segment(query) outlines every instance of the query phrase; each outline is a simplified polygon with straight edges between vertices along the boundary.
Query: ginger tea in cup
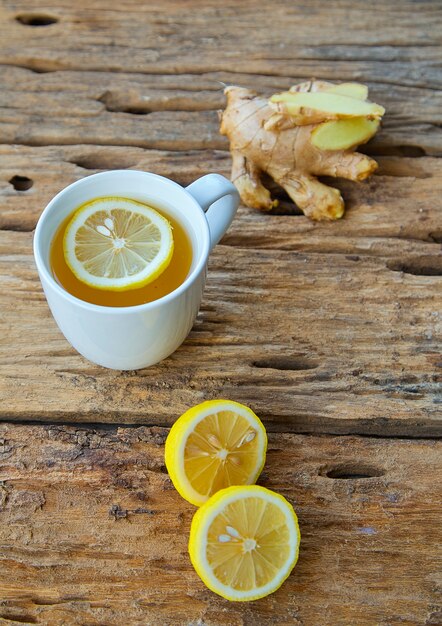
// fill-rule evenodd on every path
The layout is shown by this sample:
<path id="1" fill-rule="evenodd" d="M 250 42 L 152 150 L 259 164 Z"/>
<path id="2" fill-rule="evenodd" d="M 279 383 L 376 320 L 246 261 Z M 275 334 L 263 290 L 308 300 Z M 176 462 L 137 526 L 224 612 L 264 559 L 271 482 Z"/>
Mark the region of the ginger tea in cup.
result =
<path id="1" fill-rule="evenodd" d="M 171 180 L 153 173 L 130 170 L 113 170 L 92 175 L 72 183 L 53 198 L 44 210 L 38 222 L 34 237 L 34 254 L 37 268 L 48 303 L 59 329 L 78 352 L 96 364 L 119 370 L 133 370 L 151 366 L 173 353 L 182 343 L 191 329 L 201 302 L 210 252 L 229 228 L 239 204 L 239 194 L 232 183 L 218 174 L 209 174 L 195 181 L 185 188 Z M 106 202 L 117 199 L 121 210 L 136 202 L 139 216 L 124 225 L 124 216 Z M 97 213 L 95 202 L 105 202 Z M 81 278 L 79 285 L 73 278 L 72 274 Z"/>
<path id="2" fill-rule="evenodd" d="M 170 293 L 183 283 L 190 270 L 192 259 L 192 249 L 189 237 L 181 223 L 176 218 L 153 206 L 127 198 L 103 197 L 86 202 L 66 217 L 55 234 L 51 247 L 50 262 L 53 275 L 62 287 L 72 295 L 86 302 L 102 306 L 123 307 L 138 305 L 154 301 Z"/>

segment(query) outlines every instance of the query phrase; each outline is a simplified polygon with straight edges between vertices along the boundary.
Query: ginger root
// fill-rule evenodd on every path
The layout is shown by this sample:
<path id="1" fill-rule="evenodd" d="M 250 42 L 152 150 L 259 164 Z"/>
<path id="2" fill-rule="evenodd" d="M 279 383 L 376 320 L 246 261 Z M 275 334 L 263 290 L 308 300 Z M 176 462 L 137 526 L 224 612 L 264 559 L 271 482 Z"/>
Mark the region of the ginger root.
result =
<path id="1" fill-rule="evenodd" d="M 227 106 L 222 114 L 220 132 L 229 137 L 232 160 L 232 179 L 246 205 L 256 209 L 270 210 L 277 204 L 261 181 L 261 176 L 265 171 L 284 189 L 305 215 L 314 220 L 334 220 L 343 216 L 344 204 L 339 191 L 318 181 L 317 176 L 341 177 L 356 181 L 362 181 L 375 171 L 377 164 L 371 157 L 351 151 L 356 146 L 369 140 L 378 128 L 384 109 L 376 104 L 366 101 L 368 91 L 366 87 L 357 83 L 343 83 L 339 85 L 313 80 L 292 87 L 289 92 L 272 96 L 269 101 L 248 89 L 233 86 L 226 88 Z"/>

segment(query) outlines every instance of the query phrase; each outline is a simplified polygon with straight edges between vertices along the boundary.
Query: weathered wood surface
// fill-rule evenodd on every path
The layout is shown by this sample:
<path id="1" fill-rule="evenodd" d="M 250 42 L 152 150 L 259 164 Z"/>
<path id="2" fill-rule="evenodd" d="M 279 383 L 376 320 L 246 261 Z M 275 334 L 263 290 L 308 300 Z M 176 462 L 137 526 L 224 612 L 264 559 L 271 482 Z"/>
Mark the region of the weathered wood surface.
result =
<path id="1" fill-rule="evenodd" d="M 440 443 L 431 438 L 441 436 L 442 187 L 441 176 L 441 7 L 439 1 L 303 2 L 141 2 L 5 0 L 0 10 L 0 420 L 0 464 L 0 624 L 180 625 L 298 624 L 308 626 L 435 625 L 441 623 L 440 591 Z M 228 176 L 231 164 L 226 139 L 218 134 L 217 110 L 223 106 L 222 83 L 237 83 L 268 94 L 310 77 L 367 82 L 374 99 L 388 108 L 383 129 L 365 150 L 379 158 L 379 173 L 363 185 L 333 180 L 343 193 L 348 210 L 345 219 L 333 224 L 310 223 L 276 188 L 282 206 L 266 215 L 241 207 L 232 227 L 212 256 L 202 309 L 188 340 L 174 355 L 154 368 L 134 373 L 110 372 L 88 363 L 67 345 L 49 314 L 32 260 L 32 231 L 44 206 L 64 186 L 96 171 L 121 167 L 153 171 L 186 184 L 212 170 Z M 190 566 L 185 548 L 193 508 L 178 497 L 163 470 L 163 443 L 169 424 L 191 404 L 223 395 L 252 406 L 273 434 L 262 483 L 285 494 L 296 506 L 304 539 L 298 568 L 276 595 L 248 606 L 226 603 L 204 588 Z M 37 420 L 46 424 L 24 425 L 17 422 Z M 88 427 L 80 422 L 108 423 Z"/>
<path id="2" fill-rule="evenodd" d="M 442 153 L 440 74 L 439 70 L 441 13 L 437 2 L 374 2 L 370 8 L 370 20 L 365 5 L 349 1 L 325 5 L 319 0 L 304 5 L 278 1 L 259 5 L 259 24 L 256 13 L 256 0 L 204 3 L 141 3 L 136 0 L 119 5 L 96 0 L 92 7 L 64 0 L 48 7 L 36 0 L 24 4 L 7 1 L 0 8 L 0 76 L 4 90 L 1 97 L 0 136 L 3 142 L 33 145 L 92 143 L 178 150 L 226 147 L 226 138 L 219 135 L 216 109 L 224 105 L 220 81 L 272 92 L 312 76 L 333 80 L 358 80 L 368 82 L 375 100 L 382 102 L 389 112 L 382 131 L 369 149 L 373 152 L 417 156 Z M 33 20 L 53 22 L 43 27 L 32 27 Z M 149 113 L 140 124 L 139 113 Z"/>
<path id="3" fill-rule="evenodd" d="M 274 190 L 282 205 L 268 214 L 241 207 L 223 242 L 242 247 L 343 253 L 359 251 L 371 255 L 417 254 L 422 253 L 436 255 L 440 248 L 426 245 L 442 243 L 440 162 L 438 158 L 407 158 L 395 156 L 378 156 L 379 170 L 370 180 L 358 184 L 340 179 L 329 179 L 333 185 L 340 188 L 344 196 L 348 210 L 344 219 L 333 223 L 316 223 L 306 219 L 278 187 Z M 194 150 L 178 151 L 146 150 L 142 148 L 80 144 L 73 146 L 50 146 L 38 147 L 0 145 L 0 230 L 32 231 L 44 207 L 59 190 L 85 176 L 107 169 L 136 169 L 149 171 L 171 178 L 184 185 L 213 170 L 229 177 L 231 164 L 229 152 L 222 150 Z M 30 188 L 25 191 L 13 188 L 16 176 L 30 179 Z M 424 244 L 419 250 L 415 247 L 421 240 Z"/>
<path id="4" fill-rule="evenodd" d="M 441 483 L 434 480 L 435 472 L 441 471 L 442 443 L 429 440 L 386 440 L 352 437 L 321 437 L 281 434 L 271 436 L 267 462 L 260 483 L 285 495 L 299 514 L 302 537 L 299 563 L 283 588 L 268 598 L 248 604 L 230 604 L 206 590 L 193 571 L 187 553 L 187 538 L 194 507 L 180 498 L 163 470 L 163 443 L 167 430 L 159 428 L 88 428 L 59 426 L 25 426 L 5 424 L 0 425 L 0 551 L 1 581 L 0 618 L 4 623 L 117 625 L 126 624 L 175 625 L 180 623 L 241 625 L 265 624 L 358 624 L 438 625 L 442 615 L 434 600 L 441 578 L 441 562 L 434 548 L 442 539 L 439 504 L 442 493 Z"/>
<path id="5" fill-rule="evenodd" d="M 78 421 L 136 422 L 169 425 L 188 407 L 204 399 L 225 396 L 250 404 L 272 429 L 303 432 L 316 431 L 344 433 L 406 434 L 420 436 L 440 434 L 440 357 L 438 353 L 437 322 L 432 307 L 437 297 L 433 277 L 404 274 L 387 268 L 385 259 L 328 255 L 328 265 L 324 265 L 321 255 L 220 247 L 213 256 L 205 298 L 199 318 L 184 345 L 164 363 L 137 373 L 108 372 L 89 363 L 70 349 L 52 321 L 32 265 L 29 233 L 0 233 L 2 245 L 7 251 L 0 266 L 4 290 L 0 302 L 14 295 L 14 306 L 3 308 L 2 405 L 2 418 Z M 376 279 L 366 285 L 370 273 Z"/>
<path id="6" fill-rule="evenodd" d="M 3 229 L 0 233 L 1 310 L 4 331 L 0 369 L 1 416 L 5 419 L 132 422 L 168 425 L 189 406 L 207 398 L 226 396 L 252 405 L 272 429 L 302 432 L 364 433 L 425 436 L 441 433 L 440 420 L 440 310 L 441 301 L 440 208 L 441 186 L 437 175 L 438 159 L 382 157 L 380 174 L 362 187 L 348 182 L 342 186 L 349 208 L 347 218 L 335 224 L 314 224 L 301 215 L 265 215 L 242 208 L 224 242 L 213 253 L 202 311 L 187 341 L 173 356 L 157 366 L 136 374 L 108 372 L 87 362 L 67 345 L 49 314 L 33 264 L 30 232 L 42 207 L 57 190 L 81 177 L 90 167 L 130 166 L 172 176 L 184 184 L 212 169 L 228 175 L 229 161 L 225 152 L 198 151 L 187 154 L 86 146 L 39 148 L 4 146 L 0 206 Z M 14 175 L 25 175 L 35 182 L 28 192 L 16 192 L 8 182 Z"/>
<path id="7" fill-rule="evenodd" d="M 347 0 L 329 6 L 318 0 L 305 4 L 280 1 L 257 5 L 256 0 L 217 2 L 152 2 L 141 4 L 136 0 L 110 6 L 106 0 L 73 4 L 68 0 L 59 0 L 52 6 L 36 0 L 24 3 L 7 0 L 2 4 L 2 19 L 0 59 L 5 64 L 29 68 L 41 73 L 67 69 L 158 74 L 188 73 L 197 74 L 216 71 L 276 76 L 299 76 L 309 78 L 320 70 L 324 78 L 345 79 L 364 78 L 383 83 L 427 87 L 440 86 L 439 57 L 441 12 L 438 2 L 406 0 L 394 3 L 377 0 L 371 4 L 369 17 L 366 5 Z M 32 20 L 41 18 L 51 23 L 45 28 L 32 28 Z"/>
<path id="8" fill-rule="evenodd" d="M 0 135 L 4 143 L 29 145 L 68 144 L 83 143 L 177 150 L 202 149 L 227 149 L 227 138 L 219 134 L 218 110 L 224 107 L 223 83 L 246 86 L 270 95 L 306 78 L 296 74 L 290 77 L 264 76 L 241 73 L 215 72 L 193 75 L 189 73 L 161 76 L 138 73 L 82 71 L 60 71 L 39 75 L 28 69 L 0 65 L 0 81 L 6 89 L 0 96 Z M 442 155 L 442 96 L 431 87 L 404 84 L 393 90 L 390 83 L 380 84 L 376 82 L 369 84 L 372 100 L 382 102 L 389 112 L 381 130 L 368 147 L 370 154 L 394 154 L 407 156 Z"/>

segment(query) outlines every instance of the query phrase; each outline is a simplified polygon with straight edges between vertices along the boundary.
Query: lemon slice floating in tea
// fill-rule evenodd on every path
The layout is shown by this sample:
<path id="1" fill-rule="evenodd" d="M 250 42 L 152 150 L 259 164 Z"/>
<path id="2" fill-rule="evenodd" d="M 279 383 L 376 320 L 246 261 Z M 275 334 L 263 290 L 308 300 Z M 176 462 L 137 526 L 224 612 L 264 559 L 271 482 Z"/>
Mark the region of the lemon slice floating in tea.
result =
<path id="1" fill-rule="evenodd" d="M 264 597 L 278 589 L 291 572 L 298 558 L 300 535 L 296 514 L 288 501 L 277 493 L 259 486 L 234 486 L 220 491 L 213 496 L 195 513 L 191 527 L 189 543 L 189 554 L 195 570 L 207 587 L 228 600 L 239 601 L 249 601 Z"/>
<path id="2" fill-rule="evenodd" d="M 171 429 L 165 444 L 165 463 L 173 484 L 182 497 L 196 506 L 200 506 L 213 494 L 219 490 L 232 485 L 254 484 L 264 466 L 267 444 L 266 431 L 261 421 L 249 408 L 236 402 L 225 400 L 206 401 L 190 409 L 177 420 Z"/>
<path id="3" fill-rule="evenodd" d="M 174 246 L 171 226 L 169 221 L 148 205 L 130 199 L 114 197 L 103 197 L 85 203 L 76 211 L 66 229 L 63 247 L 66 262 L 76 277 L 83 282 L 98 289 L 122 291 L 140 287 L 150 283 L 166 269 L 171 260 Z"/>

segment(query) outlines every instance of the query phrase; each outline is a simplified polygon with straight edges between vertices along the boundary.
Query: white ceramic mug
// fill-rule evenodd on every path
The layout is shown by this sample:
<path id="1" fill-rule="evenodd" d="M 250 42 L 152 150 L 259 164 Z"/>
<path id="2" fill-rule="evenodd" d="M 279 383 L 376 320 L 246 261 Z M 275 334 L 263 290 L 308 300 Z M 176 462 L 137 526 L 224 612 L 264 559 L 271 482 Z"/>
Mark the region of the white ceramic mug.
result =
<path id="1" fill-rule="evenodd" d="M 91 361 L 108 368 L 124 370 L 144 368 L 159 362 L 177 349 L 189 333 L 199 308 L 205 281 L 209 253 L 230 226 L 239 204 L 239 196 L 234 186 L 220 174 L 209 174 L 197 180 L 185 189 L 173 181 L 151 173 L 129 170 L 117 170 L 92 175 L 74 183 L 63 190 L 47 205 L 37 224 L 34 240 L 34 255 L 41 282 L 51 311 L 62 333 L 77 351 Z M 174 291 L 153 302 L 129 307 L 109 307 L 90 304 L 71 295 L 54 279 L 49 262 L 51 242 L 62 221 L 82 203 L 101 196 L 115 196 L 131 198 L 156 206 L 177 219 L 183 225 L 191 240 L 193 255 L 191 268 L 185 281 Z"/>

